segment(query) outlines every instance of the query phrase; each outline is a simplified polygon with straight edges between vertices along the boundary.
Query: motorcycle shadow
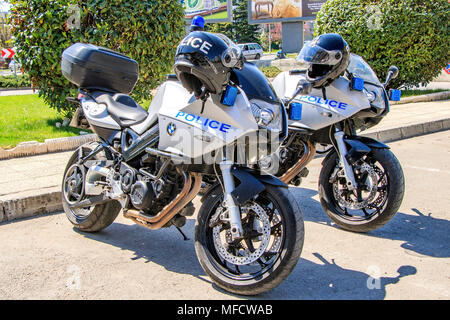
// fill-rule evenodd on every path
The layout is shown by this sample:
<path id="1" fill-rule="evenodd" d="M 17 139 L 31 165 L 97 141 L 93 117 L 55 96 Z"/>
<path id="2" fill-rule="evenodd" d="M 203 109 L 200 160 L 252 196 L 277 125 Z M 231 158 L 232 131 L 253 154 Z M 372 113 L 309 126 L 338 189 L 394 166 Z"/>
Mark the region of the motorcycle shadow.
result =
<path id="1" fill-rule="evenodd" d="M 258 299 L 322 300 L 383 300 L 386 296 L 386 287 L 392 284 L 396 284 L 404 277 L 416 274 L 418 270 L 412 266 L 400 266 L 397 271 L 398 275 L 394 277 L 381 277 L 377 276 L 378 270 L 372 270 L 373 275 L 366 273 L 341 267 L 335 263 L 334 259 L 328 260 L 319 253 L 312 253 L 322 263 L 316 263 L 312 261 L 301 258 L 299 262 L 294 270 L 287 280 L 282 283 L 279 287 L 258 297 Z"/>
<path id="2" fill-rule="evenodd" d="M 412 208 L 414 215 L 402 213 L 402 212 L 397 213 L 393 220 L 384 227 L 367 234 L 371 236 L 395 240 L 406 241 L 400 246 L 408 252 L 410 251 L 417 254 L 437 258 L 450 258 L 450 221 L 445 219 L 434 218 L 431 213 L 425 214 L 416 208 Z"/>
<path id="3" fill-rule="evenodd" d="M 264 299 L 281 299 L 285 300 L 316 299 L 384 299 L 387 285 L 397 283 L 402 277 L 416 273 L 416 269 L 411 266 L 403 266 L 398 269 L 399 276 L 390 278 L 386 277 L 375 279 L 363 272 L 343 268 L 336 264 L 333 259 L 329 262 L 320 253 L 313 253 L 322 263 L 316 263 L 307 259 L 301 258 L 290 276 L 278 287 L 266 293 L 253 297 L 242 296 L 226 292 L 207 279 L 206 275 L 198 262 L 194 247 L 194 233 L 195 219 L 188 219 L 183 231 L 190 240 L 185 241 L 175 228 L 164 229 L 155 231 L 150 231 L 140 226 L 124 224 L 116 222 L 105 230 L 94 234 L 78 233 L 89 239 L 102 242 L 134 253 L 132 260 L 144 259 L 145 263 L 155 263 L 165 268 L 166 270 L 180 274 L 188 274 L 208 283 L 216 290 L 231 297 L 253 300 Z"/>
<path id="4" fill-rule="evenodd" d="M 92 240 L 102 242 L 131 252 L 135 255 L 130 260 L 138 260 L 142 259 L 147 263 L 154 263 L 160 265 L 169 271 L 181 274 L 188 274 L 209 283 L 212 283 L 204 278 L 205 274 L 198 261 L 194 247 L 194 235 L 195 219 L 188 219 L 186 224 L 182 229 L 188 238 L 185 242 L 182 236 L 174 227 L 152 231 L 137 225 L 124 224 L 117 221 L 103 231 L 91 234 L 81 232 L 74 228 L 75 231 L 87 238 Z"/>
<path id="5" fill-rule="evenodd" d="M 401 247 L 410 252 L 426 256 L 438 258 L 450 258 L 450 232 L 450 221 L 445 219 L 436 218 L 432 216 L 432 213 L 425 214 L 417 208 L 412 208 L 413 214 L 407 214 L 402 212 L 398 212 L 391 221 L 380 229 L 366 233 L 367 236 L 387 239 L 391 240 L 404 241 Z M 319 200 L 313 199 L 319 194 L 315 190 L 303 188 L 291 188 L 297 201 L 303 212 L 304 220 L 327 225 L 339 229 L 341 229 L 331 221 L 323 210 Z M 341 228 L 342 232 L 347 232 Z"/>

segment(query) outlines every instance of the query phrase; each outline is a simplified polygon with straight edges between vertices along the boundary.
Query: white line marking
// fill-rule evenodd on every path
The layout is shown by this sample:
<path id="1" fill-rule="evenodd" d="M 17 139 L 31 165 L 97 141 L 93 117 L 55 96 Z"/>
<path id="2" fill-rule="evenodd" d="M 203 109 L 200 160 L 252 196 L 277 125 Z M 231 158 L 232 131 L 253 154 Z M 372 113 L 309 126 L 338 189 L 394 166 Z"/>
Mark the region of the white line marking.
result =
<path id="1" fill-rule="evenodd" d="M 415 166 L 411 166 L 407 165 L 406 168 L 413 169 L 421 170 L 436 173 L 445 173 L 450 174 L 450 171 L 443 170 L 432 168 L 419 167 Z"/>

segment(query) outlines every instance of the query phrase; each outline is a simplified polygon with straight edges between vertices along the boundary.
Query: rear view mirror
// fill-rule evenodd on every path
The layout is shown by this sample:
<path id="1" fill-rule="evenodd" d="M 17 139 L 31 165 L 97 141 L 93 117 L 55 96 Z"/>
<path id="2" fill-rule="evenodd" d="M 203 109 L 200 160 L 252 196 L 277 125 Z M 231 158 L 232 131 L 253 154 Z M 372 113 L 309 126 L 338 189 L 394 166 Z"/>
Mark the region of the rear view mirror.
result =
<path id="1" fill-rule="evenodd" d="M 307 95 L 311 93 L 312 89 L 312 83 L 311 83 L 305 79 L 302 79 L 298 82 L 296 90 L 294 94 L 290 100 L 288 101 L 286 105 L 289 105 L 297 96 L 302 95 Z"/>
<path id="2" fill-rule="evenodd" d="M 384 85 L 386 88 L 390 82 L 394 79 L 398 77 L 399 73 L 399 71 L 398 67 L 394 66 L 391 66 L 388 71 L 388 73 L 386 81 Z"/>
<path id="3" fill-rule="evenodd" d="M 300 80 L 297 86 L 297 90 L 298 94 L 296 95 L 307 95 L 311 93 L 312 89 L 312 84 L 308 81 L 304 79 Z"/>
<path id="4" fill-rule="evenodd" d="M 397 78 L 399 74 L 399 70 L 398 67 L 394 66 L 392 66 L 390 67 L 388 72 L 393 74 L 392 76 L 392 80 L 393 79 Z"/>

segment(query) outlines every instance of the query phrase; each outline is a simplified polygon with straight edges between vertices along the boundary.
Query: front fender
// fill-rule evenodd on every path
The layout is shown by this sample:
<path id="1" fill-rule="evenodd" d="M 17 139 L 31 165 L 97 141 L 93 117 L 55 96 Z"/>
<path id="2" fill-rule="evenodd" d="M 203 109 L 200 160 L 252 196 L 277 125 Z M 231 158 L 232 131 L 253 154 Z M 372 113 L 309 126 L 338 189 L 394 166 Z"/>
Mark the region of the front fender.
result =
<path id="1" fill-rule="evenodd" d="M 372 149 L 390 149 L 390 147 L 374 139 L 366 137 L 358 136 L 353 136 L 344 138 L 344 142 L 350 147 L 346 156 L 348 162 L 352 165 L 362 158 L 362 157 L 366 155 L 372 151 Z"/>
<path id="2" fill-rule="evenodd" d="M 353 136 L 349 137 L 343 138 L 346 143 L 353 141 L 357 141 L 362 143 L 371 148 L 378 149 L 389 149 L 391 148 L 387 145 L 372 138 L 361 136 Z"/>
<path id="3" fill-rule="evenodd" d="M 350 137 L 345 137 L 343 141 L 347 144 L 348 152 L 346 158 L 348 162 L 352 165 L 359 160 L 364 156 L 369 153 L 370 153 L 372 149 L 390 149 L 390 147 L 385 144 L 374 139 L 368 137 L 358 136 L 352 136 Z M 324 163 L 335 150 L 332 152 L 330 152 L 323 162 Z"/>
<path id="4" fill-rule="evenodd" d="M 237 187 L 232 193 L 232 197 L 237 204 L 241 205 L 257 195 L 266 189 L 266 185 L 270 185 L 279 187 L 288 188 L 289 186 L 278 178 L 274 176 L 267 174 L 263 175 L 256 171 L 247 168 L 237 167 L 232 167 L 231 172 L 235 178 L 239 180 L 240 183 Z M 221 188 L 220 183 L 216 181 L 206 192 L 202 197 L 201 202 L 202 202 L 217 188 Z"/>

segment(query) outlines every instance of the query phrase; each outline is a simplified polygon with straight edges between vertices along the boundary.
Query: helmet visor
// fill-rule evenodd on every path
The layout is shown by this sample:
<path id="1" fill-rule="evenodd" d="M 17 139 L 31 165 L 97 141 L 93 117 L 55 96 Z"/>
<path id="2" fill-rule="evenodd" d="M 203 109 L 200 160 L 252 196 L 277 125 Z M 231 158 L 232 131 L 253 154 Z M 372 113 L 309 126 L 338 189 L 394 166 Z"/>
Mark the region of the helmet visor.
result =
<path id="1" fill-rule="evenodd" d="M 334 65 L 341 61 L 343 55 L 338 51 L 329 51 L 318 46 L 305 45 L 297 57 L 297 61 L 302 64 L 309 64 Z"/>

